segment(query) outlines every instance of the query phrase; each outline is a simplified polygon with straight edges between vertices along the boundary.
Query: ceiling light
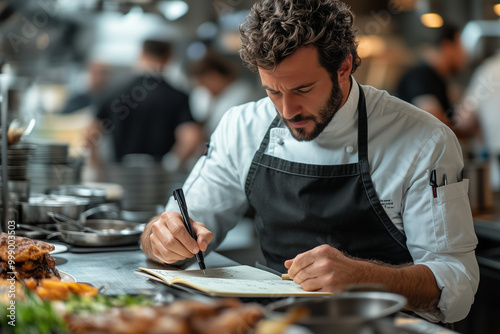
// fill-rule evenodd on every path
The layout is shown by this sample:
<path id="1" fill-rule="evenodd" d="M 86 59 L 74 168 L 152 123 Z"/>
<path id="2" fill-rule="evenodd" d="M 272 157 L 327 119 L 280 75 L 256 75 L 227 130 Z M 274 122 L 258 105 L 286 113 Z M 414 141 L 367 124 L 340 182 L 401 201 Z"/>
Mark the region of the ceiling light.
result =
<path id="1" fill-rule="evenodd" d="M 158 4 L 158 8 L 161 13 L 170 21 L 174 21 L 183 16 L 188 12 L 189 8 L 188 4 L 186 2 L 182 1 L 163 1 L 159 3 Z"/>
<path id="2" fill-rule="evenodd" d="M 417 11 L 420 15 L 420 19 L 423 25 L 430 28 L 440 28 L 443 24 L 443 19 L 439 13 L 442 12 L 441 4 L 435 0 L 419 0 L 416 7 Z"/>
<path id="3" fill-rule="evenodd" d="M 438 28 L 442 26 L 443 24 L 443 19 L 439 14 L 435 13 L 426 13 L 422 15 L 421 15 L 420 19 L 423 25 L 430 28 Z"/>
<path id="4" fill-rule="evenodd" d="M 493 8 L 493 9 L 496 14 L 496 15 L 500 16 L 500 3 L 498 3 L 494 5 Z"/>

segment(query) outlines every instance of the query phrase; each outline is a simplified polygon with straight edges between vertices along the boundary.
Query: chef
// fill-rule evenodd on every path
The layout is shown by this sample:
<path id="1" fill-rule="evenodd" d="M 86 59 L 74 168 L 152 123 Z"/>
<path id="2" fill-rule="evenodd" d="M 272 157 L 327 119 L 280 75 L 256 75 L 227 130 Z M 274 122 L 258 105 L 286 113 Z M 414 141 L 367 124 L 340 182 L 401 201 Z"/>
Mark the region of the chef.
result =
<path id="1" fill-rule="evenodd" d="M 469 311 L 478 285 L 479 274 L 474 252 L 477 243 L 467 193 L 468 182 L 461 177 L 463 162 L 459 143 L 451 130 L 431 115 L 382 91 L 358 83 L 352 75 L 360 63 L 357 53 L 352 13 L 344 3 L 332 0 L 261 0 L 254 5 L 241 29 L 242 48 L 240 54 L 247 66 L 259 73 L 267 98 L 230 109 L 212 135 L 206 154 L 198 161 L 183 187 L 197 240 L 192 239 L 184 227 L 175 201 L 169 200 L 165 212 L 147 225 L 142 238 L 143 249 L 152 260 L 177 265 L 201 251 L 213 251 L 250 206 L 254 208 L 259 218 L 256 228 L 263 253 L 269 267 L 289 274 L 304 290 L 340 291 L 352 283 L 379 283 L 408 299 L 408 308 L 432 321 L 454 322 L 463 319 Z"/>

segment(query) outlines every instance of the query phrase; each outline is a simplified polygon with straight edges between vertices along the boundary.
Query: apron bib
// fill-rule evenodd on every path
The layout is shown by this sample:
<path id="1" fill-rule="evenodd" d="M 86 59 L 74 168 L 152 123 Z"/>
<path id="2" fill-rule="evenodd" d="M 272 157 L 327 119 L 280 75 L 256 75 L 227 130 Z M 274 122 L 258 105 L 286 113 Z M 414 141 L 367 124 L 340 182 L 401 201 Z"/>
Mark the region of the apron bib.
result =
<path id="1" fill-rule="evenodd" d="M 315 165 L 292 162 L 264 154 L 270 138 L 270 132 L 280 121 L 279 115 L 274 119 L 253 159 L 246 181 L 245 191 L 247 197 L 260 219 L 256 219 L 256 229 L 268 266 L 280 272 L 285 272 L 284 261 L 293 258 L 300 253 L 310 250 L 322 244 L 328 244 L 352 256 L 382 261 L 386 263 L 397 264 L 413 262 L 406 245 L 406 237 L 391 221 L 380 202 L 372 182 L 368 160 L 367 125 L 367 117 L 364 93 L 359 85 L 360 95 L 358 105 L 358 140 L 359 146 L 357 163 L 338 165 Z"/>

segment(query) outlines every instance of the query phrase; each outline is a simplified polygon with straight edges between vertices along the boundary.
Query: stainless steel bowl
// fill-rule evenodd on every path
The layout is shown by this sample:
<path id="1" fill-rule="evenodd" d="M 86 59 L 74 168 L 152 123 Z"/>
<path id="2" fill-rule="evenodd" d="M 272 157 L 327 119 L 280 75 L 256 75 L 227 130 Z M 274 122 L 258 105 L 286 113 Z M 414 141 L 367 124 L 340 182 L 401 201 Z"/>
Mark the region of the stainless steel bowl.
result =
<path id="1" fill-rule="evenodd" d="M 373 325 L 375 321 L 395 315 L 399 311 L 404 308 L 407 302 L 406 298 L 397 294 L 385 292 L 345 292 L 332 297 L 318 298 L 308 298 L 304 299 L 290 298 L 271 305 L 271 309 L 272 313 L 283 313 L 288 311 L 292 308 L 305 308 L 310 315 L 300 320 L 298 324 L 303 326 L 318 334 L 327 333 L 335 333 L 350 334 L 362 332 L 364 326 L 368 327 Z"/>
<path id="2" fill-rule="evenodd" d="M 72 196 L 54 195 L 32 194 L 28 200 L 29 201 L 18 202 L 21 209 L 21 219 L 23 224 L 51 223 L 52 221 L 47 212 L 55 212 L 74 219 L 79 219 L 80 215 L 86 208 L 89 202 L 87 199 Z"/>
<path id="3" fill-rule="evenodd" d="M 92 233 L 81 231 L 78 228 L 71 224 L 62 222 L 58 222 L 56 226 L 62 240 L 70 245 L 91 247 L 114 246 L 137 244 L 144 229 L 144 224 L 139 224 L 118 220 L 97 219 L 95 220 L 88 220 L 81 225 L 85 226 L 99 232 L 100 233 Z"/>

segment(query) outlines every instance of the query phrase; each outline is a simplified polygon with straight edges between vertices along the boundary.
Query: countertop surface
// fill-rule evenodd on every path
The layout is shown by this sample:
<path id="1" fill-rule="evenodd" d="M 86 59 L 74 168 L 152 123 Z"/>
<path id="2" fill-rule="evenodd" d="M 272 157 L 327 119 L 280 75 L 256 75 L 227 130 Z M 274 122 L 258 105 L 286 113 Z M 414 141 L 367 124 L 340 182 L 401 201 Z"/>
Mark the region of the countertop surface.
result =
<path id="1" fill-rule="evenodd" d="M 134 271 L 141 267 L 164 269 L 172 269 L 173 267 L 165 265 L 160 265 L 147 259 L 143 252 L 139 250 L 133 251 L 107 252 L 85 253 L 77 253 L 65 252 L 52 255 L 56 260 L 56 265 L 59 270 L 71 275 L 79 282 L 89 283 L 98 288 L 103 288 L 102 293 L 110 295 L 151 293 L 152 290 L 158 289 L 157 283 L 134 273 Z M 208 255 L 206 261 L 207 267 L 217 267 L 233 265 L 237 265 L 237 263 L 215 252 Z M 199 269 L 194 265 L 192 269 Z"/>

